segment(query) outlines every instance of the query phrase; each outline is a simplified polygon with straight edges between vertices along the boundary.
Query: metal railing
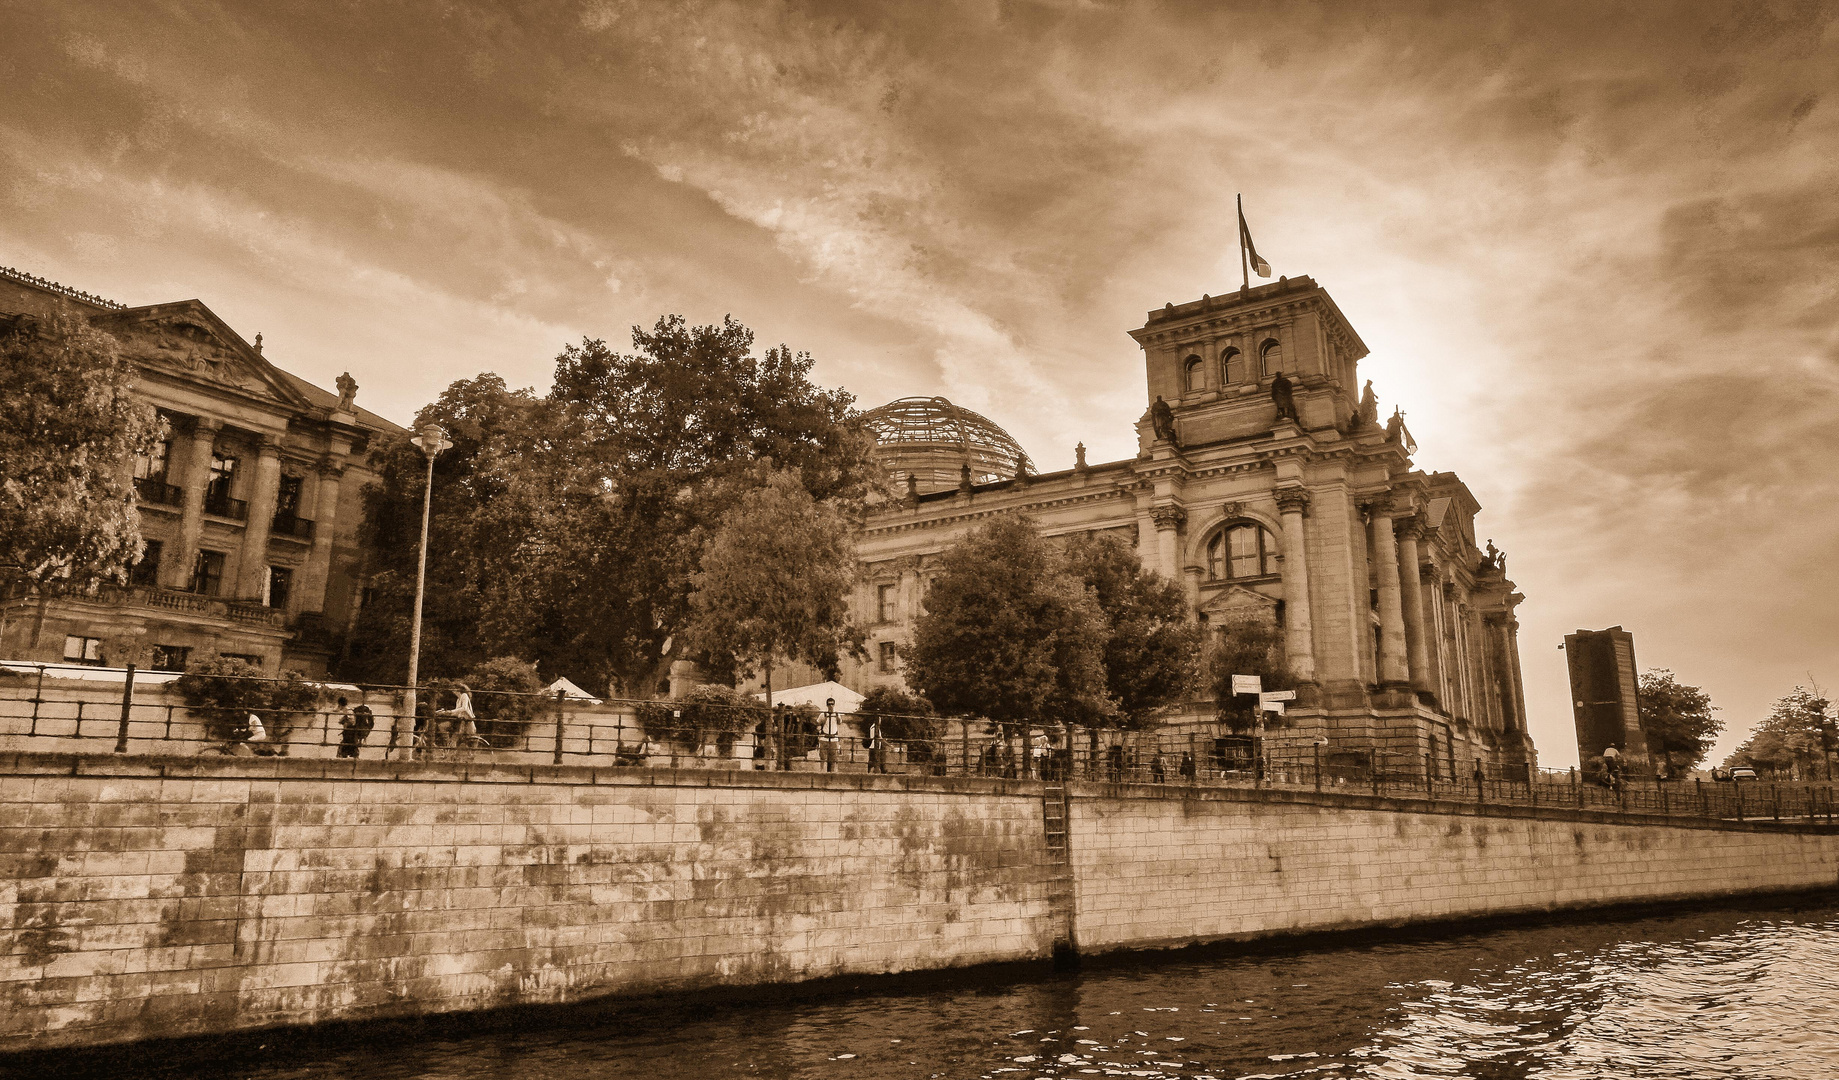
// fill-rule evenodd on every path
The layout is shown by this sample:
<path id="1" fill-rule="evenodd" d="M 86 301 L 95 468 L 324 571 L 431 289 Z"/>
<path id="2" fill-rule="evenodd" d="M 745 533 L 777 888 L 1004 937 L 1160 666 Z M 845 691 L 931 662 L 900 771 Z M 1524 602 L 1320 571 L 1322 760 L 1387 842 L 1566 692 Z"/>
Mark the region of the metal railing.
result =
<path id="1" fill-rule="evenodd" d="M 1153 789 L 1238 788 L 1331 793 L 1497 808 L 1526 807 L 1730 821 L 1777 821 L 1834 825 L 1839 815 L 1833 783 L 1628 780 L 1611 785 L 1592 782 L 1575 770 L 1544 770 L 1518 764 L 1450 761 L 1445 757 L 1329 742 L 1283 744 L 1200 732 L 1129 732 L 1057 725 L 1002 726 L 973 719 L 839 713 L 832 735 L 826 716 L 813 710 L 703 704 L 680 700 L 589 702 L 552 695 L 472 690 L 472 719 L 451 716 L 451 691 L 442 685 L 423 687 L 420 716 L 404 711 L 402 687 L 319 683 L 321 701 L 309 708 L 248 708 L 261 722 L 264 738 L 251 741 L 246 717 L 190 707 L 170 687 L 177 674 L 63 665 L 0 663 L 0 749 L 182 755 L 280 756 L 491 765 L 581 765 L 617 768 L 687 768 L 991 778 L 1147 786 Z M 371 728 L 362 729 L 358 707 L 369 709 Z"/>
<path id="2" fill-rule="evenodd" d="M 246 522 L 248 510 L 247 501 L 231 498 L 226 494 L 207 490 L 203 503 L 203 512 L 218 517 Z"/>
<path id="3" fill-rule="evenodd" d="M 275 515 L 272 520 L 271 535 L 310 541 L 314 535 L 314 522 L 291 513 L 282 512 Z"/>
<path id="4" fill-rule="evenodd" d="M 182 507 L 184 490 L 157 477 L 143 477 L 134 479 L 134 486 L 140 501 L 145 504 L 172 507 Z"/>

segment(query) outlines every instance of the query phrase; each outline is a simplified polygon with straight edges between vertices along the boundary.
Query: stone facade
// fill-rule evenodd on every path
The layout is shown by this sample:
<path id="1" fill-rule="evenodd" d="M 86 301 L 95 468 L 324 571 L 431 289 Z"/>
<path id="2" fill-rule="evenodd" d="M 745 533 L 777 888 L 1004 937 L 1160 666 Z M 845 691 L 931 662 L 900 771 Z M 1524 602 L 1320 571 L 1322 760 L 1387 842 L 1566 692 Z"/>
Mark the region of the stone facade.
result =
<path id="1" fill-rule="evenodd" d="M 323 674 L 337 639 L 355 617 L 365 559 L 360 543 L 361 491 L 373 478 L 365 463 L 372 438 L 402 429 L 354 404 L 356 385 L 331 394 L 277 368 L 262 356 L 260 334 L 251 345 L 196 299 L 129 308 L 15 272 L 0 270 L 0 318 L 75 313 L 116 336 L 141 369 L 137 393 L 159 410 L 165 435 L 154 457 L 135 463 L 137 504 L 148 549 L 128 585 L 106 587 L 95 597 L 59 598 L 41 614 L 35 599 L 11 596 L 0 653 L 9 659 L 109 664 L 171 670 L 211 653 L 244 656 L 272 675 L 284 667 Z"/>
<path id="2" fill-rule="evenodd" d="M 1026 514 L 1049 536 L 1113 531 L 1133 542 L 1144 564 L 1184 586 L 1196 618 L 1216 628 L 1246 617 L 1274 620 L 1284 628 L 1289 660 L 1303 683 L 1281 736 L 1302 744 L 1326 737 L 1336 749 L 1381 748 L 1402 760 L 1465 774 L 1472 761 L 1518 763 L 1533 760 L 1520 678 L 1515 607 L 1522 600 L 1496 552 L 1478 547 L 1473 519 L 1480 505 L 1455 474 L 1417 471 L 1402 416 L 1383 427 L 1359 393 L 1358 362 L 1368 351 L 1324 289 L 1305 276 L 1155 311 L 1132 335 L 1144 351 L 1148 400 L 1168 403 L 1175 439 L 1159 438 L 1150 410 L 1139 420 L 1136 458 L 1031 477 L 919 493 L 878 506 L 860 532 L 857 549 L 865 567 L 856 613 L 872 630 L 869 661 L 845 665 L 842 681 L 858 690 L 901 681 L 899 653 L 921 608 L 930 569 L 943 549 L 998 514 Z M 1210 702 L 1194 701 L 1173 722 L 1204 729 L 1213 713 Z M 1272 387 L 1280 371 L 1290 384 L 1294 418 L 1281 417 Z"/>

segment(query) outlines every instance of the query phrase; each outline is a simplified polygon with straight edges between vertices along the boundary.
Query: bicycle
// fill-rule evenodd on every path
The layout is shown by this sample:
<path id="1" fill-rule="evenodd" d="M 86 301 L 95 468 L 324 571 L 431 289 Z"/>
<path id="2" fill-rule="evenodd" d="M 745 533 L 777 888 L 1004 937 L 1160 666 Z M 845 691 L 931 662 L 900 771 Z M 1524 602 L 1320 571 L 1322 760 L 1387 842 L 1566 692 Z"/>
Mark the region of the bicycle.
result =
<path id="1" fill-rule="evenodd" d="M 425 732 L 418 732 L 412 735 L 410 746 L 412 759 L 419 761 L 440 762 L 467 761 L 477 752 L 493 749 L 488 739 L 475 733 L 455 735 L 449 741 L 437 737 L 431 741 Z"/>

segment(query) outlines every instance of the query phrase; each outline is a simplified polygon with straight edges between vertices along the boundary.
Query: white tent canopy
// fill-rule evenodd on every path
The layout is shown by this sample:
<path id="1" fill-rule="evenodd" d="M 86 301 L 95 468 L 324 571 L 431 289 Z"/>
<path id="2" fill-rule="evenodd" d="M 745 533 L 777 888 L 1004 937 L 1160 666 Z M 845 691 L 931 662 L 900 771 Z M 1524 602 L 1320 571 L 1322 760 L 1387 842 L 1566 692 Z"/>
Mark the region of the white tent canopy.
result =
<path id="1" fill-rule="evenodd" d="M 772 694 L 773 704 L 799 705 L 808 704 L 822 711 L 827 699 L 835 699 L 838 714 L 855 712 L 865 696 L 835 681 L 826 681 L 805 686 L 774 690 Z M 757 700 L 765 701 L 766 695 L 762 690 L 751 695 Z"/>
<path id="2" fill-rule="evenodd" d="M 576 700 L 598 703 L 599 699 L 587 693 L 566 677 L 560 677 L 546 688 L 547 695 L 554 696 L 559 691 L 563 693 L 565 699 Z"/>

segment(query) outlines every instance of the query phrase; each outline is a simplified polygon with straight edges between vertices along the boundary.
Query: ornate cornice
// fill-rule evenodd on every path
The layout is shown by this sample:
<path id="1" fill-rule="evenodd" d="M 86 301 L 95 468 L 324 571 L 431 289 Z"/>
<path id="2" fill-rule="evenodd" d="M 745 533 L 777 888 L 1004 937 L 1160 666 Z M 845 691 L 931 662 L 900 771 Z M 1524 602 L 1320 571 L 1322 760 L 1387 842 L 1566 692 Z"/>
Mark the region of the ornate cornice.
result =
<path id="1" fill-rule="evenodd" d="M 1312 502 L 1312 496 L 1308 489 L 1301 487 L 1284 487 L 1273 490 L 1273 497 L 1282 513 L 1297 513 L 1306 515 Z"/>

